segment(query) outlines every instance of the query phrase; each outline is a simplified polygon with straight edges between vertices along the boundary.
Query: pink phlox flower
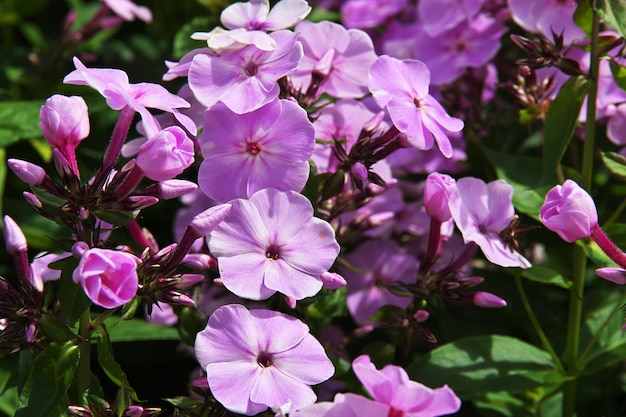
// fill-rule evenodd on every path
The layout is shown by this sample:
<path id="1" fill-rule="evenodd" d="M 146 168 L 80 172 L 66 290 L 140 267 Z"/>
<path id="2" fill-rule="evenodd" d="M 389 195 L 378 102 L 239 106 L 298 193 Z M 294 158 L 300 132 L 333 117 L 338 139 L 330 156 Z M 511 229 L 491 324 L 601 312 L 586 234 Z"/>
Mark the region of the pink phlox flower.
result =
<path id="1" fill-rule="evenodd" d="M 361 355 L 354 360 L 352 364 L 353 370 L 365 388 L 375 401 L 388 406 L 390 410 L 386 415 L 391 416 L 420 417 L 433 417 L 447 415 L 457 412 L 460 408 L 462 402 L 447 385 L 434 389 L 429 388 L 417 382 L 410 380 L 406 372 L 403 368 L 393 365 L 388 365 L 380 370 L 376 369 L 369 356 Z"/>
<path id="2" fill-rule="evenodd" d="M 264 51 L 251 44 L 241 49 L 223 52 L 220 56 L 215 57 L 202 54 L 197 55 L 193 58 L 189 71 L 189 85 L 199 102 L 208 107 L 212 106 L 219 101 L 223 103 L 234 112 L 241 114 L 255 110 L 277 98 L 280 90 L 277 80 L 295 71 L 299 64 L 302 57 L 302 46 L 293 32 L 283 30 L 269 34 L 277 43 L 276 49 L 272 51 Z"/>
<path id="3" fill-rule="evenodd" d="M 301 410 L 290 413 L 290 417 L 384 417 L 389 415 L 390 407 L 362 396 L 350 393 L 337 393 L 333 402 L 319 402 L 309 406 Z"/>
<path id="4" fill-rule="evenodd" d="M 92 248 L 82 254 L 79 263 L 72 276 L 75 283 L 80 283 L 88 297 L 96 304 L 107 309 L 111 309 L 124 305 L 134 297 L 138 288 L 137 264 L 141 261 L 134 255 L 124 252 L 106 249 Z"/>
<path id="5" fill-rule="evenodd" d="M 165 61 L 168 71 L 163 75 L 162 80 L 166 81 L 170 81 L 179 77 L 188 77 L 189 68 L 193 59 L 197 55 L 202 54 L 207 55 L 214 56 L 218 55 L 208 48 L 199 48 L 191 51 L 185 54 L 178 62 L 172 61 Z"/>
<path id="6" fill-rule="evenodd" d="M 383 23 L 389 18 L 400 12 L 407 4 L 409 0 L 348 0 L 342 3 L 340 10 L 342 23 L 349 28 L 372 28 Z"/>
<path id="7" fill-rule="evenodd" d="M 149 8 L 144 6 L 139 6 L 129 0 L 101 0 L 114 12 L 124 20 L 131 21 L 137 18 L 148 23 L 152 21 L 153 16 Z"/>
<path id="8" fill-rule="evenodd" d="M 480 10 L 484 0 L 420 0 L 417 6 L 418 19 L 421 23 L 423 28 L 430 36 L 435 37 L 464 21 L 470 21 L 477 15 Z"/>
<path id="9" fill-rule="evenodd" d="M 333 228 L 326 222 L 313 216 L 313 208 L 309 200 L 294 191 L 284 192 L 274 189 L 264 189 L 251 196 L 249 200 L 239 199 L 231 201 L 232 207 L 228 215 L 206 239 L 211 253 L 217 258 L 221 278 L 226 288 L 241 297 L 256 300 L 267 299 L 277 291 L 296 300 L 315 295 L 323 287 L 320 275 L 332 266 L 339 252 L 339 248 Z"/>
<path id="10" fill-rule="evenodd" d="M 473 242 L 477 244 L 490 262 L 501 266 L 527 268 L 531 266 L 530 262 L 506 243 L 498 234 L 510 225 L 515 213 L 512 201 L 513 187 L 502 180 L 496 180 L 487 184 L 478 178 L 466 177 L 457 181 L 456 190 L 449 196 L 449 206 L 453 219 L 463 236 L 465 243 Z"/>
<path id="11" fill-rule="evenodd" d="M 553 40 L 552 31 L 560 35 L 563 31 L 564 39 L 564 44 L 569 45 L 576 41 L 585 39 L 585 34 L 574 22 L 573 16 L 577 6 L 577 2 L 573 0 L 508 0 L 508 5 L 514 21 L 526 30 L 544 35 L 548 39 Z"/>
<path id="12" fill-rule="evenodd" d="M 43 252 L 36 255 L 33 259 L 31 264 L 31 268 L 37 271 L 43 282 L 54 281 L 59 280 L 61 276 L 61 270 L 52 269 L 48 266 L 52 263 L 69 257 L 71 254 L 66 252 L 62 253 L 47 253 Z"/>
<path id="13" fill-rule="evenodd" d="M 445 158 L 437 148 L 432 148 L 428 150 L 422 150 L 415 148 L 402 148 L 387 157 L 386 160 L 392 168 L 395 176 L 400 177 L 408 173 L 427 174 L 434 172 L 442 172 L 455 173 L 460 172 L 466 169 L 464 162 L 467 157 L 465 149 L 466 143 L 461 134 L 457 133 L 453 133 L 449 136 L 453 149 L 453 154 L 451 158 Z"/>
<path id="14" fill-rule="evenodd" d="M 195 125 L 190 118 L 180 113 L 177 109 L 191 106 L 187 101 L 167 91 L 164 87 L 157 84 L 147 83 L 130 84 L 127 74 L 123 70 L 111 69 L 87 68 L 77 57 L 72 58 L 76 69 L 65 77 L 63 82 L 67 84 L 87 85 L 95 89 L 105 98 L 108 105 L 115 110 L 120 110 L 127 106 L 140 114 L 142 119 L 147 136 L 152 136 L 162 129 L 153 115 L 146 108 L 154 108 L 173 114 L 180 123 L 191 132 L 195 131 Z"/>
<path id="15" fill-rule="evenodd" d="M 162 130 L 150 138 L 141 145 L 138 151 L 137 158 L 137 165 L 148 178 L 154 181 L 162 181 L 171 179 L 180 174 L 194 162 L 194 146 L 193 142 L 180 127 L 172 126 Z"/>
<path id="16" fill-rule="evenodd" d="M 356 322 L 360 324 L 373 323 L 372 318 L 382 306 L 389 305 L 405 308 L 410 304 L 413 298 L 399 296 L 388 290 L 387 285 L 402 284 L 415 284 L 418 270 L 418 263 L 416 259 L 405 253 L 392 240 L 370 240 L 359 246 L 356 250 L 344 258 L 350 266 L 361 272 L 357 272 L 352 268 L 340 268 L 340 272 L 348 282 L 347 291 L 347 303 L 349 312 Z"/>
<path id="17" fill-rule="evenodd" d="M 324 92 L 334 97 L 341 98 L 356 98 L 364 96 L 367 92 L 368 74 L 368 69 L 377 58 L 371 38 L 363 31 L 356 29 L 346 29 L 341 25 L 327 21 L 316 23 L 304 21 L 298 24 L 295 29 L 303 46 L 304 55 L 296 72 L 291 75 L 292 83 L 305 91 L 309 85 L 314 71 L 318 71 L 325 76 L 318 93 Z"/>
<path id="18" fill-rule="evenodd" d="M 376 60 L 370 69 L 369 88 L 377 104 L 382 108 L 387 109 L 393 123 L 399 131 L 405 134 L 410 144 L 419 149 L 424 150 L 432 148 L 436 140 L 441 153 L 447 158 L 453 157 L 453 148 L 446 132 L 457 132 L 463 129 L 463 120 L 449 116 L 439 102 L 428 93 L 429 88 L 430 72 L 424 63 L 416 60 L 400 60 L 384 55 Z"/>
<path id="19" fill-rule="evenodd" d="M 198 173 L 198 182 L 200 187 L 209 197 L 222 202 L 241 197 L 246 198 L 265 188 L 275 188 L 285 191 L 291 190 L 300 191 L 306 183 L 309 173 L 309 165 L 307 161 L 312 155 L 314 147 L 314 129 L 304 110 L 292 101 L 286 100 L 276 100 L 252 112 L 244 114 L 235 113 L 222 104 L 218 104 L 207 110 L 204 117 L 204 125 L 211 128 L 205 128 L 200 139 L 203 160 Z"/>
<path id="20" fill-rule="evenodd" d="M 291 411 L 303 408 L 314 403 L 316 396 L 310 386 L 325 381 L 333 375 L 334 368 L 321 345 L 309 332 L 308 326 L 295 318 L 278 312 L 263 309 L 247 310 L 243 305 L 226 305 L 216 310 L 210 317 L 206 328 L 197 334 L 194 348 L 199 363 L 206 372 L 210 390 L 216 399 L 229 410 L 237 414 L 252 415 L 265 411 L 269 407 L 280 407 L 291 401 Z M 237 389 L 233 389 L 233 381 L 236 381 Z"/>
<path id="21" fill-rule="evenodd" d="M 464 73 L 467 68 L 477 68 L 486 64 L 493 58 L 500 48 L 501 44 L 500 39 L 507 29 L 503 22 L 484 13 L 480 13 L 471 20 L 464 20 L 450 29 L 435 36 L 431 35 L 423 29 L 414 34 L 414 57 L 427 65 L 431 75 L 431 84 L 440 85 L 452 82 Z"/>
<path id="22" fill-rule="evenodd" d="M 311 8 L 305 0 L 284 0 L 278 1 L 270 11 L 269 0 L 253 0 L 246 2 L 239 2 L 232 4 L 224 9 L 220 17 L 221 22 L 227 29 L 234 29 L 243 28 L 247 30 L 256 30 L 273 31 L 285 29 L 293 26 L 307 17 L 311 10 Z"/>

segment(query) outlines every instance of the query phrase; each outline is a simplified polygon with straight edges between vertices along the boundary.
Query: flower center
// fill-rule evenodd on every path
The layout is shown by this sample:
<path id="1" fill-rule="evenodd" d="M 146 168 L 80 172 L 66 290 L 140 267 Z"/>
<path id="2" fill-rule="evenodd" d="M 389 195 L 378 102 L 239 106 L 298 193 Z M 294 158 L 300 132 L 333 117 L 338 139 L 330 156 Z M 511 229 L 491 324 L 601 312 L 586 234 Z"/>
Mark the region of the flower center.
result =
<path id="1" fill-rule="evenodd" d="M 392 407 L 391 407 L 388 412 L 387 417 L 403 417 L 405 413 L 404 412 L 404 411 L 396 409 Z"/>
<path id="2" fill-rule="evenodd" d="M 243 68 L 245 76 L 251 77 L 256 75 L 258 71 L 258 66 L 256 63 L 252 62 L 247 62 L 249 63 L 244 64 Z"/>
<path id="3" fill-rule="evenodd" d="M 266 253 L 266 258 L 269 260 L 278 260 L 280 257 L 280 252 L 278 247 L 274 245 L 272 245 L 267 248 Z"/>
<path id="4" fill-rule="evenodd" d="M 422 110 L 422 104 L 421 100 L 418 97 L 414 97 L 414 101 L 413 99 L 414 104 L 418 110 Z"/>
<path id="5" fill-rule="evenodd" d="M 246 152 L 254 156 L 261 152 L 261 146 L 257 143 L 259 142 L 248 142 L 246 146 Z"/>
<path id="6" fill-rule="evenodd" d="M 257 359 L 257 364 L 262 368 L 266 368 L 271 366 L 272 364 L 272 356 L 270 353 L 262 351 L 258 354 Z"/>

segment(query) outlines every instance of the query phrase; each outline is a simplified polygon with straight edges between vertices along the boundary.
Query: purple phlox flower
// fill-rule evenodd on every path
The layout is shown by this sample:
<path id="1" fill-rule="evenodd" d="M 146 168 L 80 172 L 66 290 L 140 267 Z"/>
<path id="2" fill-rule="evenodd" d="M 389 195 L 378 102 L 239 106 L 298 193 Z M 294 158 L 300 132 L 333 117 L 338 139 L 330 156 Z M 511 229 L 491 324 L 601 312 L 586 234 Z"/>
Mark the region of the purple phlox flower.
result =
<path id="1" fill-rule="evenodd" d="M 191 119 L 180 113 L 177 109 L 183 107 L 189 107 L 189 103 L 183 99 L 169 92 L 163 87 L 157 84 L 147 83 L 130 84 L 127 74 L 123 70 L 111 69 L 87 68 L 77 57 L 73 58 L 76 69 L 65 77 L 63 82 L 67 84 L 87 85 L 98 91 L 106 100 L 108 106 L 115 110 L 120 110 L 127 106 L 140 114 L 148 137 L 152 136 L 161 130 L 159 124 L 153 115 L 148 112 L 147 108 L 154 108 L 173 114 L 180 123 L 192 133 L 195 129 L 195 125 Z"/>
<path id="2" fill-rule="evenodd" d="M 278 312 L 263 309 L 247 310 L 243 305 L 228 305 L 220 308 L 211 315 L 206 328 L 197 335 L 194 348 L 199 363 L 206 372 L 210 390 L 216 399 L 229 410 L 238 414 L 253 415 L 264 411 L 269 407 L 279 407 L 289 402 L 293 411 L 315 403 L 316 396 L 310 386 L 325 381 L 333 375 L 334 368 L 320 343 L 310 334 L 308 326 L 295 318 Z M 237 385 L 237 389 L 233 389 L 233 380 Z"/>
<path id="3" fill-rule="evenodd" d="M 424 150 L 432 148 L 436 142 L 442 154 L 447 158 L 453 157 L 453 148 L 446 132 L 457 132 L 463 129 L 463 120 L 449 116 L 439 102 L 428 93 L 430 76 L 430 72 L 424 63 L 416 60 L 400 60 L 387 56 L 380 56 L 370 68 L 369 88 L 377 104 L 387 110 L 395 127 L 407 136 L 409 143 L 416 148 Z"/>
<path id="4" fill-rule="evenodd" d="M 102 0 L 109 8 L 124 20 L 131 21 L 137 18 L 146 22 L 149 23 L 152 21 L 152 14 L 149 8 L 143 6 L 139 6 L 129 0 Z"/>
<path id="5" fill-rule="evenodd" d="M 319 402 L 309 406 L 301 410 L 290 413 L 290 417 L 374 417 L 389 416 L 390 407 L 362 396 L 350 393 L 337 393 L 333 402 Z"/>
<path id="6" fill-rule="evenodd" d="M 162 181 L 171 179 L 181 173 L 194 162 L 194 146 L 193 142 L 179 126 L 171 126 L 162 130 L 150 138 L 141 145 L 138 151 L 137 158 L 137 166 L 141 169 L 145 176 L 154 181 Z"/>
<path id="7" fill-rule="evenodd" d="M 435 37 L 447 30 L 451 29 L 463 21 L 471 21 L 481 9 L 483 0 L 420 0 L 417 6 L 417 12 L 423 28 L 430 36 Z"/>
<path id="8" fill-rule="evenodd" d="M 572 0 L 508 0 L 508 4 L 513 20 L 523 28 L 532 32 L 540 33 L 548 39 L 553 39 L 552 32 L 560 35 L 563 31 L 564 39 L 564 43 L 568 45 L 576 41 L 585 39 L 585 34 L 574 22 L 573 16 L 577 6 L 576 1 Z"/>
<path id="9" fill-rule="evenodd" d="M 174 217 L 173 224 L 173 233 L 176 240 L 180 242 L 191 220 L 198 214 L 213 206 L 219 204 L 205 195 L 201 190 L 197 189 L 197 190 L 183 196 L 180 199 L 185 206 L 177 211 Z M 204 238 L 198 238 L 192 246 L 191 250 L 194 252 L 200 252 L 204 243 Z"/>
<path id="10" fill-rule="evenodd" d="M 141 260 L 131 254 L 120 251 L 105 249 L 93 248 L 83 252 L 78 265 L 72 275 L 74 283 L 80 283 L 88 297 L 96 304 L 107 309 L 113 309 L 129 302 L 136 294 L 138 286 L 137 266 Z"/>
<path id="11" fill-rule="evenodd" d="M 432 389 L 410 379 L 403 368 L 393 365 L 388 365 L 380 370 L 376 369 L 369 356 L 361 355 L 352 362 L 352 369 L 366 389 L 376 402 L 381 403 L 389 407 L 388 413 L 379 415 L 414 417 L 433 417 L 447 415 L 457 412 L 460 408 L 462 402 L 447 385 L 436 389 Z"/>
<path id="12" fill-rule="evenodd" d="M 419 33 L 423 30 L 421 23 L 415 22 L 408 23 L 395 20 L 391 20 L 386 26 L 385 32 L 381 35 L 377 41 L 377 49 L 382 54 L 388 55 L 400 59 L 416 59 L 415 54 L 415 36 L 407 36 L 407 33 Z"/>
<path id="13" fill-rule="evenodd" d="M 312 9 L 305 0 L 282 0 L 277 2 L 270 11 L 269 0 L 252 0 L 247 2 L 240 2 L 232 4 L 223 10 L 220 17 L 222 24 L 229 29 L 234 29 L 243 28 L 249 30 L 258 30 L 273 31 L 286 29 L 305 19 Z"/>
<path id="14" fill-rule="evenodd" d="M 227 51 L 216 57 L 198 53 L 193 59 L 189 71 L 189 85 L 199 102 L 208 107 L 212 106 L 220 101 L 233 111 L 240 114 L 250 112 L 276 99 L 280 90 L 277 80 L 295 71 L 299 64 L 302 57 L 302 45 L 297 40 L 297 35 L 290 31 L 282 30 L 269 34 L 278 46 L 272 51 L 264 51 L 259 49 L 254 45 L 249 45 L 237 50 Z"/>
<path id="15" fill-rule="evenodd" d="M 428 174 L 432 172 L 444 172 L 455 173 L 463 171 L 466 168 L 463 163 L 467 157 L 465 150 L 466 143 L 463 139 L 462 135 L 458 133 L 454 133 L 449 136 L 453 149 L 453 154 L 451 158 L 445 158 L 437 148 L 432 148 L 428 150 L 420 150 L 412 147 L 399 149 L 385 159 L 391 165 L 394 176 L 401 177 L 407 173 Z"/>
<path id="16" fill-rule="evenodd" d="M 345 257 L 346 261 L 353 267 L 362 272 L 357 272 L 352 268 L 341 268 L 340 271 L 348 283 L 347 290 L 347 303 L 350 313 L 356 322 L 360 324 L 372 323 L 371 319 L 382 306 L 393 305 L 404 309 L 413 301 L 411 297 L 398 296 L 387 289 L 387 285 L 400 284 L 415 284 L 417 278 L 418 266 L 417 260 L 403 252 L 392 240 L 370 240 L 359 246 L 356 250 Z"/>
<path id="17" fill-rule="evenodd" d="M 419 30 L 414 37 L 414 57 L 427 65 L 431 75 L 431 84 L 440 85 L 452 82 L 464 73 L 467 68 L 478 68 L 488 63 L 495 55 L 501 47 L 500 38 L 508 30 L 500 19 L 489 16 L 484 13 L 480 13 L 470 20 L 464 20 L 452 28 L 435 36 L 431 35 L 424 30 Z"/>
<path id="18" fill-rule="evenodd" d="M 456 189 L 449 198 L 449 208 L 455 223 L 461 232 L 465 243 L 474 242 L 480 247 L 483 253 L 490 262 L 501 266 L 527 268 L 531 266 L 530 262 L 506 243 L 502 238 L 499 233 L 508 227 L 515 214 L 514 208 L 512 203 L 513 187 L 502 180 L 496 180 L 487 184 L 478 178 L 466 177 L 457 181 Z"/>
<path id="19" fill-rule="evenodd" d="M 546 195 L 544 203 L 540 210 L 540 218 L 543 224 L 549 229 L 555 232 L 564 240 L 571 243 L 579 239 L 591 237 L 594 229 L 598 227 L 598 215 L 594 200 L 589 193 L 573 181 L 568 179 L 562 185 L 558 185 L 552 188 Z"/>
<path id="20" fill-rule="evenodd" d="M 237 114 L 222 104 L 218 104 L 207 110 L 204 117 L 204 125 L 211 128 L 205 128 L 200 139 L 203 160 L 198 173 L 198 182 L 200 187 L 209 197 L 222 202 L 241 197 L 246 198 L 263 188 L 275 188 L 285 191 L 291 190 L 300 191 L 306 183 L 309 173 L 308 158 L 312 155 L 314 147 L 314 129 L 304 110 L 292 101 L 284 100 L 275 100 L 252 112 L 244 114 Z"/>
<path id="21" fill-rule="evenodd" d="M 41 252 L 34 257 L 31 264 L 31 268 L 37 271 L 43 282 L 54 281 L 59 280 L 61 276 L 61 270 L 48 268 L 51 263 L 52 263 L 71 256 L 71 254 L 66 252 L 62 253 L 49 253 Z"/>
<path id="22" fill-rule="evenodd" d="M 341 6 L 340 10 L 342 23 L 349 28 L 372 28 L 384 22 L 389 18 L 400 12 L 407 4 L 409 0 L 346 0 Z"/>
<path id="23" fill-rule="evenodd" d="M 200 54 L 213 56 L 217 56 L 211 49 L 207 48 L 199 48 L 191 51 L 185 54 L 178 62 L 170 61 L 165 61 L 168 71 L 163 75 L 162 79 L 165 81 L 170 81 L 179 77 L 188 77 L 189 68 L 194 57 Z"/>
<path id="24" fill-rule="evenodd" d="M 313 208 L 309 200 L 294 191 L 284 192 L 274 189 L 264 189 L 251 196 L 249 200 L 239 199 L 231 201 L 232 207 L 228 215 L 207 238 L 210 253 L 217 258 L 222 282 L 231 291 L 240 297 L 255 300 L 266 299 L 278 291 L 288 297 L 298 300 L 315 295 L 323 286 L 320 275 L 332 266 L 339 252 L 339 248 L 333 228 L 326 222 L 313 216 Z"/>
<path id="25" fill-rule="evenodd" d="M 368 74 L 368 69 L 377 58 L 371 38 L 363 31 L 356 29 L 346 29 L 341 25 L 327 21 L 316 23 L 304 21 L 298 24 L 295 29 L 303 46 L 304 55 L 298 69 L 290 76 L 293 84 L 305 91 L 311 82 L 313 72 L 317 72 L 324 77 L 317 94 L 324 92 L 334 97 L 341 98 L 356 98 L 364 96 L 367 92 Z"/>
<path id="26" fill-rule="evenodd" d="M 220 27 L 216 27 L 211 32 L 196 32 L 191 35 L 192 39 L 197 40 L 206 41 L 209 50 L 218 55 L 226 51 L 233 51 L 241 49 L 251 44 L 261 51 L 266 51 L 270 52 L 275 50 L 277 46 L 276 42 L 267 32 L 256 30 L 248 30 L 241 28 L 230 30 L 226 30 Z"/>

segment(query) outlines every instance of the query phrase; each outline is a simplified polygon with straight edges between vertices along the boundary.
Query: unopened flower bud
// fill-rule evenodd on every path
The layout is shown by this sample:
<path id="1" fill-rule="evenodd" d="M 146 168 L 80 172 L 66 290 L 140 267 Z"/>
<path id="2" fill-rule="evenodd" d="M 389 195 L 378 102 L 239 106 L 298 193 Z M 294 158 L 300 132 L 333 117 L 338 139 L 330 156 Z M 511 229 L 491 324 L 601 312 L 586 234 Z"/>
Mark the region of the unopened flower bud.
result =
<path id="1" fill-rule="evenodd" d="M 421 309 L 415 313 L 413 317 L 418 323 L 422 323 L 426 321 L 429 317 L 429 312 L 425 310 L 421 310 Z"/>
<path id="2" fill-rule="evenodd" d="M 374 213 L 370 215 L 367 219 L 368 223 L 370 227 L 377 227 L 382 225 L 393 219 L 395 217 L 395 213 L 392 211 L 381 211 L 383 212 Z"/>
<path id="3" fill-rule="evenodd" d="M 424 204 L 426 211 L 430 217 L 442 223 L 450 219 L 451 215 L 448 203 L 449 198 L 456 186 L 456 183 L 454 179 L 448 175 L 434 172 L 427 177 L 424 190 Z"/>
<path id="4" fill-rule="evenodd" d="M 320 278 L 323 284 L 323 288 L 332 290 L 340 288 L 347 285 L 347 281 L 340 274 L 333 272 L 326 271 L 321 274 Z"/>
<path id="5" fill-rule="evenodd" d="M 208 270 L 214 268 L 217 264 L 214 258 L 207 254 L 201 253 L 191 253 L 193 254 L 188 254 L 183 258 L 182 265 L 186 266 L 193 269 L 202 271 L 203 270 Z"/>
<path id="6" fill-rule="evenodd" d="M 460 282 L 463 287 L 470 288 L 480 284 L 484 282 L 484 278 L 476 276 L 469 276 L 471 277 L 466 277 L 458 278 L 458 282 Z"/>
<path id="7" fill-rule="evenodd" d="M 619 285 L 626 285 L 626 270 L 621 268 L 609 267 L 601 268 L 596 269 L 596 274 L 600 277 Z"/>
<path id="8" fill-rule="evenodd" d="M 68 406 L 67 409 L 68 413 L 73 416 L 78 417 L 93 417 L 93 413 L 87 408 L 79 406 Z"/>
<path id="9" fill-rule="evenodd" d="M 164 181 L 158 183 L 158 193 L 157 195 L 160 199 L 165 200 L 173 199 L 189 193 L 197 189 L 198 185 L 190 181 L 182 180 L 173 179 Z"/>
<path id="10" fill-rule="evenodd" d="M 4 217 L 4 234 L 7 251 L 10 255 L 14 257 L 18 256 L 22 254 L 26 254 L 28 248 L 26 239 L 21 229 L 13 219 L 10 216 L 6 215 Z"/>
<path id="11" fill-rule="evenodd" d="M 290 309 L 295 309 L 297 304 L 297 300 L 293 298 L 285 296 L 284 299 L 286 303 L 287 307 L 292 308 Z"/>
<path id="12" fill-rule="evenodd" d="M 42 276 L 39 270 L 32 264 L 30 266 L 30 274 L 28 278 L 28 280 L 33 288 L 39 292 L 42 293 L 44 289 L 44 285 Z"/>
<path id="13" fill-rule="evenodd" d="M 571 180 L 567 180 L 563 185 L 557 185 L 548 192 L 545 198 L 545 201 L 540 210 L 540 218 L 543 224 L 549 229 L 555 232 L 564 240 L 571 243 L 579 239 L 590 237 L 597 226 L 598 228 L 598 218 L 596 206 L 591 196 L 575 182 Z"/>
<path id="14" fill-rule="evenodd" d="M 188 296 L 182 293 L 175 291 L 170 291 L 166 293 L 164 299 L 165 301 L 177 304 L 184 306 L 194 306 L 195 302 Z"/>
<path id="15" fill-rule="evenodd" d="M 29 205 L 30 204 L 33 208 L 38 209 L 42 209 L 43 205 L 39 199 L 35 194 L 28 192 L 23 192 L 23 196 Z"/>
<path id="16" fill-rule="evenodd" d="M 38 329 L 36 323 L 34 322 L 30 322 L 25 331 L 25 338 L 28 343 L 33 343 L 36 339 L 38 333 Z"/>
<path id="17" fill-rule="evenodd" d="M 80 259 L 86 251 L 90 249 L 89 245 L 85 242 L 81 241 L 77 241 L 72 247 L 72 254 L 75 258 Z"/>
<path id="18" fill-rule="evenodd" d="M 128 203 L 128 210 L 142 210 L 154 205 L 159 202 L 159 198 L 148 196 L 131 196 L 126 199 Z"/>
<path id="19" fill-rule="evenodd" d="M 7 160 L 7 164 L 10 168 L 20 180 L 31 186 L 37 186 L 43 183 L 44 179 L 46 178 L 46 174 L 45 170 L 41 167 L 35 164 L 23 160 L 11 158 L 12 159 Z"/>
<path id="20" fill-rule="evenodd" d="M 350 169 L 350 171 L 354 178 L 355 178 L 362 181 L 367 180 L 368 176 L 368 170 L 366 166 L 361 162 L 355 162 Z"/>
<path id="21" fill-rule="evenodd" d="M 507 304 L 505 300 L 493 294 L 486 292 L 479 291 L 474 293 L 472 301 L 475 306 L 486 308 L 499 308 L 506 307 Z"/>
<path id="22" fill-rule="evenodd" d="M 327 51 L 318 62 L 314 65 L 312 72 L 317 75 L 324 77 L 329 75 L 333 67 L 333 62 L 335 55 L 335 49 L 327 49 Z"/>
<path id="23" fill-rule="evenodd" d="M 204 275 L 200 274 L 195 274 L 189 273 L 187 274 L 182 274 L 176 286 L 177 288 L 182 289 L 188 288 L 201 282 L 204 280 Z"/>
<path id="24" fill-rule="evenodd" d="M 230 211 L 232 205 L 225 203 L 210 208 L 202 212 L 194 217 L 188 226 L 198 237 L 203 236 L 207 236 L 223 220 Z"/>
<path id="25" fill-rule="evenodd" d="M 164 129 L 148 139 L 140 148 L 137 157 L 137 165 L 143 172 L 145 176 L 155 181 L 161 181 L 168 180 L 181 173 L 194 162 L 194 143 L 180 127 L 172 126 Z"/>
<path id="26" fill-rule="evenodd" d="M 48 143 L 54 148 L 62 148 L 66 146 L 76 148 L 80 142 L 88 136 L 90 130 L 87 105 L 82 97 L 76 96 L 69 97 L 61 95 L 54 95 L 47 99 L 45 104 L 40 108 L 40 126 Z"/>

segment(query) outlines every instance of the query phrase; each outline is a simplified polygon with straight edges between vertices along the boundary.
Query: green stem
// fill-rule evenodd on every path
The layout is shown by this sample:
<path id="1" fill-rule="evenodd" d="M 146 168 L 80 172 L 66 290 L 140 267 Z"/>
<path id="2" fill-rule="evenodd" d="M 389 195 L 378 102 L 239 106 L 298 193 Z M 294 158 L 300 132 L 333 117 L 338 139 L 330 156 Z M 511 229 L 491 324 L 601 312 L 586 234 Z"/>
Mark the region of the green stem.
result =
<path id="1" fill-rule="evenodd" d="M 566 348 L 563 359 L 566 370 L 575 377 L 578 373 L 578 361 L 584 289 L 584 281 L 587 264 L 587 259 L 582 246 L 576 245 L 574 249 L 574 266 L 572 279 L 573 283 L 570 292 L 569 314 L 568 318 Z M 598 43 L 599 21 L 594 11 L 591 41 L 590 64 L 589 74 L 590 86 L 587 101 L 587 112 L 582 167 L 581 186 L 587 190 L 591 189 L 595 151 L 596 107 L 598 84 L 599 54 Z M 565 383 L 563 389 L 563 417 L 573 417 L 575 413 L 577 379 Z"/>
<path id="2" fill-rule="evenodd" d="M 612 312 L 608 315 L 591 340 L 584 349 L 583 353 L 579 356 L 577 364 L 579 368 L 583 367 L 587 358 L 593 347 L 597 342 L 605 328 L 606 328 L 613 317 L 617 312 L 621 310 L 626 302 L 626 293 L 621 297 L 621 298 Z"/>
<path id="3" fill-rule="evenodd" d="M 552 347 L 535 315 L 529 302 L 522 284 L 522 280 L 518 272 L 515 277 L 515 282 L 521 301 L 534 329 L 540 340 L 544 348 L 552 357 L 555 364 L 560 371 L 564 371 L 564 368 L 558 356 Z"/>
<path id="4" fill-rule="evenodd" d="M 91 338 L 90 308 L 87 308 L 80 317 L 79 326 L 79 334 L 81 338 L 81 342 L 79 346 L 80 354 L 78 376 L 78 381 L 79 391 L 81 395 L 89 389 L 90 385 L 91 371 L 90 372 L 91 351 L 90 336 Z"/>

